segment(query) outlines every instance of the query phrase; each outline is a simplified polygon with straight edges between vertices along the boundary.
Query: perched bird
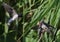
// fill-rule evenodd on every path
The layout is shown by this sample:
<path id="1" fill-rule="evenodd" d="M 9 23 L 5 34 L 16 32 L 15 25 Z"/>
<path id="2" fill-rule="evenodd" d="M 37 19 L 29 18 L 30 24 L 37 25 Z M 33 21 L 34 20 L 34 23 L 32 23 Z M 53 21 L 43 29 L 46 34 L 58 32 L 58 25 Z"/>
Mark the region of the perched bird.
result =
<path id="1" fill-rule="evenodd" d="M 39 22 L 38 33 L 41 34 L 42 32 L 46 32 L 50 33 L 52 29 L 53 28 L 55 28 L 53 26 L 49 25 L 50 24 L 43 22 L 45 21 L 41 21 Z"/>
<path id="2" fill-rule="evenodd" d="M 52 28 L 55 28 L 53 26 L 49 25 L 49 24 L 44 22 L 44 20 L 41 20 L 38 25 L 39 26 L 38 29 L 39 41 L 40 42 L 41 39 L 44 32 L 53 33 Z"/>
<path id="3" fill-rule="evenodd" d="M 2 6 L 4 7 L 5 11 L 6 11 L 10 14 L 8 15 L 12 15 L 12 18 L 8 20 L 8 24 L 9 26 L 11 22 L 15 20 L 19 17 L 22 17 L 22 14 L 17 14 L 15 10 L 9 5 L 5 3 L 3 3 Z"/>

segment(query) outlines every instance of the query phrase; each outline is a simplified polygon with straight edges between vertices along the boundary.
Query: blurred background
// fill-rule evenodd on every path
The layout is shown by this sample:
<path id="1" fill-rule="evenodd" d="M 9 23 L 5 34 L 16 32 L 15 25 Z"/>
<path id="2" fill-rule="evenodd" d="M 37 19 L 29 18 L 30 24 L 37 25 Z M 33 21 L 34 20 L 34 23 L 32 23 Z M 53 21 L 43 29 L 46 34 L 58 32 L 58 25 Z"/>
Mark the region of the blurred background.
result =
<path id="1" fill-rule="evenodd" d="M 0 0 L 0 42 L 38 42 L 38 36 L 39 36 L 37 31 L 38 30 L 34 28 L 38 28 L 37 23 L 43 19 L 45 17 L 44 23 L 45 22 L 54 27 L 56 28 L 52 28 L 53 34 L 45 32 L 44 31 L 43 37 L 42 37 L 40 42 L 60 42 L 60 0 Z M 9 13 L 5 11 L 5 10 L 2 5 L 3 2 L 7 3 L 9 5 L 15 9 L 15 10 L 18 14 L 22 14 L 24 16 L 20 17 L 14 21 L 13 21 L 9 27 L 7 24 L 7 23 L 10 17 Z M 35 29 L 32 29 L 33 28 Z"/>

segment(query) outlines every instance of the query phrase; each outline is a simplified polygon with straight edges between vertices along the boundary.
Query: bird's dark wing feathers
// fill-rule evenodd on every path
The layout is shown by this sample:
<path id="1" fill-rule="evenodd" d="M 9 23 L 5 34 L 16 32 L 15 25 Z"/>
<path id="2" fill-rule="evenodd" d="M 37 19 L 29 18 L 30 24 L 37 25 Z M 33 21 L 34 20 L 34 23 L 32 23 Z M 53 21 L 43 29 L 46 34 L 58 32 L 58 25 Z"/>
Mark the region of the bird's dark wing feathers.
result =
<path id="1" fill-rule="evenodd" d="M 2 4 L 2 5 L 7 12 L 11 15 L 13 15 L 18 14 L 16 12 L 12 7 L 5 3 Z"/>
<path id="2" fill-rule="evenodd" d="M 54 27 L 44 22 L 42 23 L 45 24 L 49 29 L 49 27 L 54 28 Z"/>

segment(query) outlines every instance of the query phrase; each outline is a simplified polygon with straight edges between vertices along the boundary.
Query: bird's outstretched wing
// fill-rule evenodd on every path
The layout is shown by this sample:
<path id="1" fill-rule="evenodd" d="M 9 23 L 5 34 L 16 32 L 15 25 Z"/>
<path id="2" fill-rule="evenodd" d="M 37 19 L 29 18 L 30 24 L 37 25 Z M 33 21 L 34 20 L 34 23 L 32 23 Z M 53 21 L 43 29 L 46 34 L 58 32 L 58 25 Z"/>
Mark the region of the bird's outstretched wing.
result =
<path id="1" fill-rule="evenodd" d="M 11 16 L 12 14 L 12 18 L 8 20 L 8 25 L 10 25 L 10 23 L 16 19 L 17 17 L 18 19 L 18 14 L 16 12 L 12 7 L 5 3 L 3 3 L 2 6 L 4 7 L 5 11 L 7 11 Z"/>
<path id="2" fill-rule="evenodd" d="M 15 10 L 9 5 L 5 3 L 2 3 L 3 8 L 4 6 L 5 11 L 7 11 L 10 15 L 15 16 L 13 15 L 17 14 Z"/>

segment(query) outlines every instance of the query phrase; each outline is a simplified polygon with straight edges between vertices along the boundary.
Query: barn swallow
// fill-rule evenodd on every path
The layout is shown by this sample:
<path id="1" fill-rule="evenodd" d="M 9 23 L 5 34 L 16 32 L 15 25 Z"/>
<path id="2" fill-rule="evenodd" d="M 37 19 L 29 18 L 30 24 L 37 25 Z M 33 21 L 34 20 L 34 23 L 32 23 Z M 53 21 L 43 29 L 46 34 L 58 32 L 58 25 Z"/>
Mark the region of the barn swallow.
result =
<path id="1" fill-rule="evenodd" d="M 38 42 L 40 42 L 40 41 L 42 38 L 44 33 L 46 32 L 50 34 L 50 33 L 53 34 L 53 30 L 52 32 L 53 28 L 56 28 L 52 26 L 45 22 L 44 22 L 43 18 L 42 20 L 38 22 L 36 26 L 32 27 L 33 30 L 37 31 L 38 37 Z"/>
<path id="2" fill-rule="evenodd" d="M 9 5 L 5 3 L 3 3 L 2 6 L 4 7 L 5 11 L 6 11 L 10 14 L 8 15 L 12 15 L 12 18 L 8 20 L 8 24 L 9 26 L 11 22 L 15 20 L 19 17 L 22 17 L 22 14 L 17 14 L 15 10 Z"/>
<path id="3" fill-rule="evenodd" d="M 52 28 L 55 28 L 53 26 L 49 25 L 49 24 L 44 22 L 44 20 L 43 20 L 41 21 L 40 21 L 38 25 L 39 27 L 38 26 L 38 31 L 39 39 L 41 39 L 44 32 L 53 33 Z"/>

